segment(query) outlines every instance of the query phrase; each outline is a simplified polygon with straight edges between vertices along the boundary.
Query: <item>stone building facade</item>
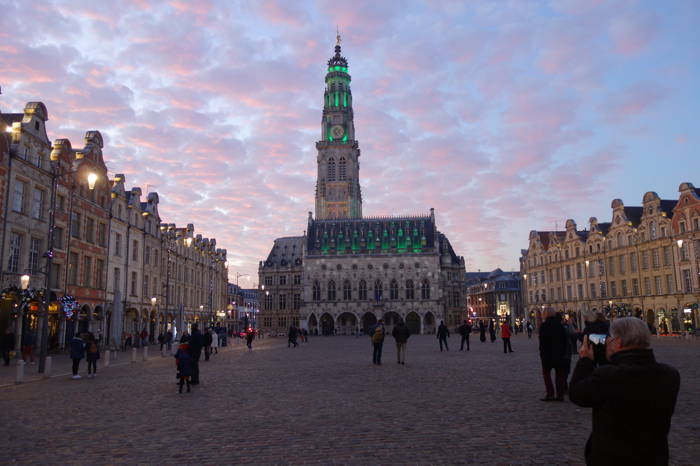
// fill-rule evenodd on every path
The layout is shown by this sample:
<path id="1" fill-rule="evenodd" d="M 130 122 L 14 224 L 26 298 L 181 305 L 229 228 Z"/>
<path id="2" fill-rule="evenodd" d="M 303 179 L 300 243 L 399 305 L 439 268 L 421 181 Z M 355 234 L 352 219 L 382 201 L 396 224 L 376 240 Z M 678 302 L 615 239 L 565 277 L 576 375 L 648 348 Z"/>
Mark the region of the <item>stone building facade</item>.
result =
<path id="1" fill-rule="evenodd" d="M 422 216 L 363 217 L 359 170 L 359 144 L 355 136 L 348 64 L 338 44 L 327 65 L 321 126 L 321 141 L 316 143 L 317 153 L 316 216 L 309 212 L 307 231 L 304 235 L 277 239 L 266 260 L 259 263 L 259 276 L 262 305 L 262 328 L 273 333 L 286 330 L 291 323 L 320 334 L 353 334 L 371 328 L 380 319 L 384 319 L 389 329 L 401 318 L 416 334 L 433 332 L 440 320 L 454 327 L 465 317 L 464 259 L 456 254 L 446 236 L 438 231 L 434 211 Z"/>
<path id="2" fill-rule="evenodd" d="M 643 197 L 641 206 L 627 207 L 619 198 L 612 201 L 611 222 L 600 222 L 595 218 L 589 219 L 589 229 L 579 230 L 573 220 L 567 220 L 565 231 L 530 231 L 529 248 L 522 251 L 520 262 L 523 281 L 523 298 L 530 318 L 539 322 L 544 309 L 549 307 L 575 316 L 580 323 L 587 312 L 602 311 L 611 318 L 633 315 L 644 319 L 661 333 L 676 333 L 696 328 L 698 321 L 698 304 L 700 300 L 700 191 L 690 183 L 681 183 L 679 199 L 663 200 L 655 192 L 647 192 Z"/>

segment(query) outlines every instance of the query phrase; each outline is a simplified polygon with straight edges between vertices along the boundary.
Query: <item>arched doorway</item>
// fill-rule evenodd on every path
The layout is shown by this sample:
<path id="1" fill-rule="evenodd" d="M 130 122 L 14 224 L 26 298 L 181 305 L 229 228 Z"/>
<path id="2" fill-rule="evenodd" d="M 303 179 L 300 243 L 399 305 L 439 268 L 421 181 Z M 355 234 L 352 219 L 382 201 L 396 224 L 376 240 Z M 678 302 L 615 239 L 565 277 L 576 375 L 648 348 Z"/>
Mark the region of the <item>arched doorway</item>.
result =
<path id="1" fill-rule="evenodd" d="M 385 313 L 383 317 L 384 321 L 385 327 L 387 334 L 391 334 L 395 325 L 399 323 L 402 319 L 398 312 L 390 311 Z"/>
<path id="2" fill-rule="evenodd" d="M 670 315 L 671 323 L 671 328 L 673 333 L 678 333 L 681 331 L 681 327 L 679 315 L 679 311 L 676 307 L 671 310 L 671 317 Z"/>
<path id="3" fill-rule="evenodd" d="M 321 317 L 320 323 L 322 335 L 327 336 L 334 334 L 334 320 L 329 313 L 324 313 Z"/>
<path id="4" fill-rule="evenodd" d="M 661 335 L 668 335 L 671 329 L 671 322 L 665 310 L 666 309 L 658 309 L 656 315 L 657 315 L 658 329 L 658 333 Z"/>
<path id="5" fill-rule="evenodd" d="M 377 319 L 374 314 L 370 312 L 366 312 L 362 318 L 362 329 L 365 335 L 370 333 L 372 329 L 377 323 Z"/>
<path id="6" fill-rule="evenodd" d="M 411 334 L 420 334 L 421 325 L 420 324 L 420 316 L 415 312 L 410 312 L 406 317 L 406 324 Z"/>
<path id="7" fill-rule="evenodd" d="M 435 332 L 435 318 L 432 312 L 431 313 L 430 311 L 425 314 L 423 319 L 424 333 L 429 334 L 431 334 Z"/>
<path id="8" fill-rule="evenodd" d="M 355 315 L 349 312 L 343 312 L 337 319 L 337 334 L 344 335 L 353 335 L 357 328 L 357 319 Z"/>
<path id="9" fill-rule="evenodd" d="M 78 316 L 78 333 L 81 334 L 89 332 L 90 316 L 90 307 L 87 305 L 83 305 L 80 310 Z"/>
<path id="10" fill-rule="evenodd" d="M 308 319 L 308 332 L 313 335 L 317 335 L 318 333 L 318 322 L 316 316 L 313 314 L 311 314 Z"/>

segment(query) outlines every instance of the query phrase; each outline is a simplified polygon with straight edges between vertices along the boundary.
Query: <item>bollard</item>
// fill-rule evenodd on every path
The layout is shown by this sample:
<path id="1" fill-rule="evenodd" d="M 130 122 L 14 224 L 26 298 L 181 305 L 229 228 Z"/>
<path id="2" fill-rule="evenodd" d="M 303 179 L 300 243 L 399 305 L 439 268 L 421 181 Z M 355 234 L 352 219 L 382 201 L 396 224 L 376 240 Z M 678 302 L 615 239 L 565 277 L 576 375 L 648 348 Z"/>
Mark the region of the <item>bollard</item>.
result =
<path id="1" fill-rule="evenodd" d="M 132 355 L 131 362 L 134 363 L 136 362 L 137 358 L 137 348 L 133 347 L 135 348 L 132 348 Z"/>
<path id="2" fill-rule="evenodd" d="M 43 377 L 46 378 L 50 378 L 52 375 L 52 357 L 48 356 L 47 356 L 45 360 L 45 365 Z"/>
<path id="3" fill-rule="evenodd" d="M 20 384 L 24 382 L 25 364 L 24 360 L 21 360 L 21 359 L 17 361 L 16 374 L 15 384 Z"/>
<path id="4" fill-rule="evenodd" d="M 108 367 L 110 364 L 111 351 L 108 348 L 105 352 L 105 356 L 103 364 L 104 367 Z"/>
<path id="5" fill-rule="evenodd" d="M 147 361 L 148 357 L 148 346 L 144 346 L 143 349 L 143 353 L 142 357 L 143 361 Z"/>

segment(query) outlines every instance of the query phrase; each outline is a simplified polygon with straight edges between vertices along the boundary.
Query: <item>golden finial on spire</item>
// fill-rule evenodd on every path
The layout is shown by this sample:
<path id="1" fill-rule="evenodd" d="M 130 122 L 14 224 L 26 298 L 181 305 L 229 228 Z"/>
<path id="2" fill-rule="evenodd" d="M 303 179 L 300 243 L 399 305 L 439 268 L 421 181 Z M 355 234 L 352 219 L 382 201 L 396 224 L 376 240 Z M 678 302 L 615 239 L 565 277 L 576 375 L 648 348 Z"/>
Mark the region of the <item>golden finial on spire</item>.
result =
<path id="1" fill-rule="evenodd" d="M 337 24 L 337 26 L 336 45 L 340 45 L 342 41 L 339 31 L 339 28 Z"/>

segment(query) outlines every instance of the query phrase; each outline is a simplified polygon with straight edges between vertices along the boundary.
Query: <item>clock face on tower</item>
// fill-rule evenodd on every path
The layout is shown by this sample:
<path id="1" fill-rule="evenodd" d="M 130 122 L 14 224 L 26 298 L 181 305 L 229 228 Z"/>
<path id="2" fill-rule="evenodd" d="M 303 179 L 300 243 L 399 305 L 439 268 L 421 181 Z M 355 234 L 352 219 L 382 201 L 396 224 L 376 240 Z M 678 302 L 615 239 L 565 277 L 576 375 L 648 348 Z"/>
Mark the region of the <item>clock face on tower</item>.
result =
<path id="1" fill-rule="evenodd" d="M 334 138 L 338 139 L 344 136 L 344 128 L 340 125 L 336 125 L 331 128 L 331 134 Z"/>

